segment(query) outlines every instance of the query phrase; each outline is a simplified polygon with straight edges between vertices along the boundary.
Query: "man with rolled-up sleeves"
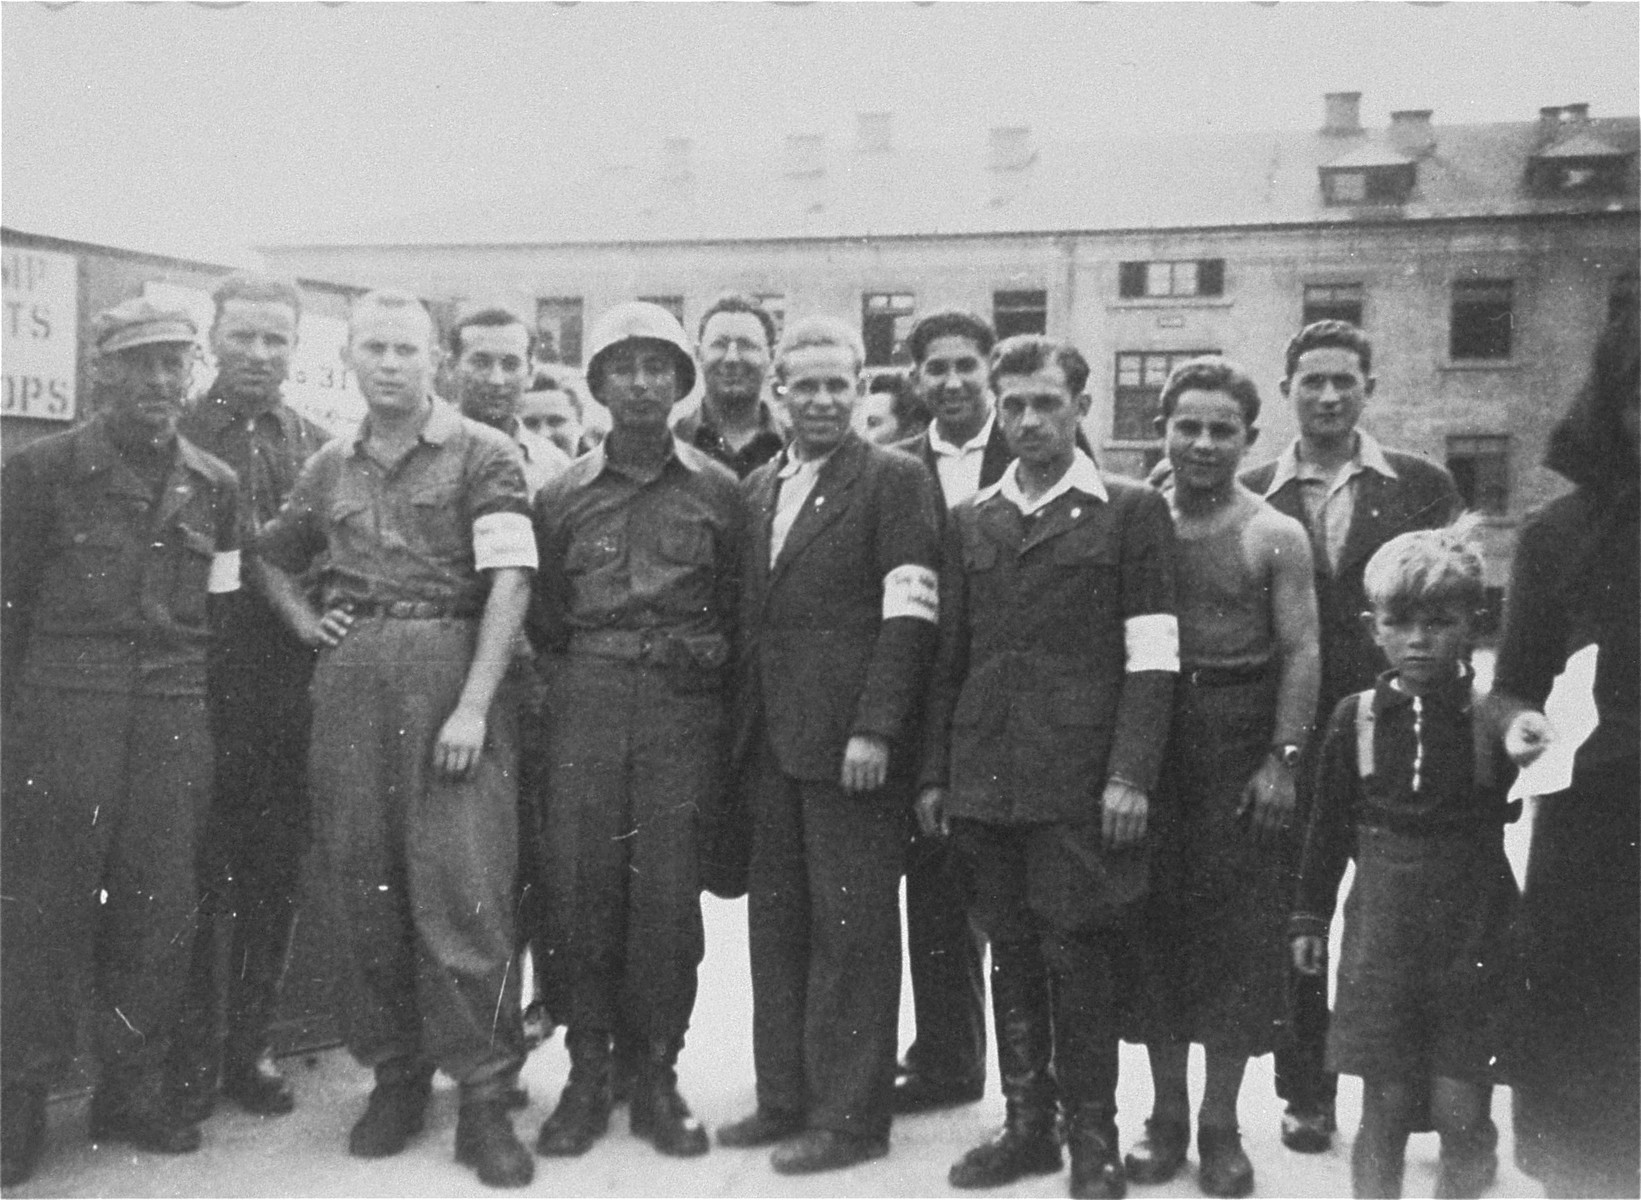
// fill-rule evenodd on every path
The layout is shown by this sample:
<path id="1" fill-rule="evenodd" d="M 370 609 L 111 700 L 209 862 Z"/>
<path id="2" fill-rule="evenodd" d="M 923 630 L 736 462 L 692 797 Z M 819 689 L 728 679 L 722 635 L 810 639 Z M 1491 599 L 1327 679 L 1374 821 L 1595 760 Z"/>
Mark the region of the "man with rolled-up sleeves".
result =
<path id="1" fill-rule="evenodd" d="M 523 1057 L 512 914 L 517 856 L 516 713 L 496 696 L 524 619 L 536 554 L 521 463 L 507 435 L 465 418 L 429 392 L 434 351 L 432 319 L 415 296 L 373 291 L 354 303 L 345 355 L 368 405 L 357 433 L 331 442 L 308 462 L 286 506 L 258 539 L 258 553 L 285 616 L 305 638 L 323 645 L 315 672 L 310 774 L 344 996 L 342 1015 L 347 1045 L 377 1078 L 367 1109 L 350 1133 L 350 1153 L 366 1158 L 397 1154 L 421 1128 L 436 1067 L 461 1085 L 455 1156 L 491 1186 L 523 1186 L 533 1177 L 533 1159 L 515 1137 L 504 1103 Z M 322 615 L 309 607 L 282 572 L 299 572 L 319 558 Z"/>
<path id="2" fill-rule="evenodd" d="M 789 327 L 777 353 L 776 372 L 793 431 L 790 447 L 743 481 L 749 536 L 742 604 L 736 759 L 747 766 L 753 835 L 748 879 L 757 1110 L 719 1132 L 720 1145 L 747 1147 L 777 1143 L 771 1163 L 783 1175 L 833 1170 L 888 1153 L 901 972 L 898 892 L 914 753 L 909 725 L 932 661 L 938 611 L 938 496 L 932 476 L 914 458 L 866 443 L 850 429 L 864 355 L 857 332 L 839 320 L 812 318 Z"/>

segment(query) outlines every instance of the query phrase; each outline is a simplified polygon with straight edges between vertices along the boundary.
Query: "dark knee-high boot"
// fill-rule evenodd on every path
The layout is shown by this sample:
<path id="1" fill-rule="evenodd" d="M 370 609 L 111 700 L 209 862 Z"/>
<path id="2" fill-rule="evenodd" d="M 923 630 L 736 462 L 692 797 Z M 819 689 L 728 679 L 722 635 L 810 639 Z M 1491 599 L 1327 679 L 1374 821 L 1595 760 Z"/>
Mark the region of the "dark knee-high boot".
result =
<path id="1" fill-rule="evenodd" d="M 541 1127 L 536 1146 L 537 1153 L 547 1156 L 575 1156 L 585 1153 L 607 1130 L 613 1101 L 611 1093 L 611 1052 L 610 1035 L 602 1031 L 584 1031 L 571 1029 L 565 1037 L 571 1060 L 570 1076 L 557 1106 Z"/>
<path id="2" fill-rule="evenodd" d="M 1000 1079 L 1006 1106 L 1005 1124 L 995 1136 L 968 1151 L 949 1171 L 949 1184 L 961 1188 L 987 1188 L 1004 1186 L 1026 1176 L 1058 1172 L 1062 1164 L 1058 1133 L 1058 1090 L 1052 1069 L 1053 1021 L 1047 973 L 1037 943 L 993 943 L 991 981 Z"/>
<path id="3" fill-rule="evenodd" d="M 221 1092 L 248 1111 L 268 1115 L 290 1113 L 296 1106 L 292 1090 L 269 1056 L 269 1035 L 287 962 L 294 925 L 294 905 L 289 895 L 263 897 L 247 905 L 235 923 L 228 989 L 227 1029 L 223 1052 Z"/>

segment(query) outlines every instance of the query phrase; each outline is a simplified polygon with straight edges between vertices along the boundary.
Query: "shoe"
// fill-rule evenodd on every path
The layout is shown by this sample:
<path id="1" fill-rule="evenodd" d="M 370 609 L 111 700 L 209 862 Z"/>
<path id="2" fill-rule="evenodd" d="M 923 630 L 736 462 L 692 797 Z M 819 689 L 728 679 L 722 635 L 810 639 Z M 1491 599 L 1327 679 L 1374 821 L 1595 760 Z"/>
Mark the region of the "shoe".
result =
<path id="1" fill-rule="evenodd" d="M 1286 1147 L 1296 1152 L 1315 1154 L 1330 1150 L 1336 1127 L 1333 1105 L 1329 1104 L 1313 1109 L 1290 1105 L 1282 1117 L 1281 1140 Z"/>
<path id="2" fill-rule="evenodd" d="M 1497 1127 L 1490 1118 L 1483 1118 L 1482 1123 L 1468 1136 L 1442 1138 L 1435 1195 L 1440 1200 L 1467 1200 L 1483 1195 L 1496 1179 L 1498 1164 L 1497 1148 L 1498 1136 Z"/>
<path id="3" fill-rule="evenodd" d="M 1121 1200 L 1126 1194 L 1126 1178 L 1122 1160 L 1117 1149 L 1117 1131 L 1109 1119 L 1074 1115 L 1070 1125 L 1068 1140 L 1071 1162 L 1069 1195 L 1075 1200 Z"/>
<path id="4" fill-rule="evenodd" d="M 26 1182 L 34 1173 L 43 1147 L 46 1127 L 45 1089 L 36 1087 L 15 1086 L 5 1088 L 0 1097 L 0 1187 L 10 1188 Z"/>
<path id="5" fill-rule="evenodd" d="M 538 1155 L 571 1157 L 582 1155 L 607 1131 L 613 1101 L 610 1088 L 611 1066 L 610 1040 L 606 1034 L 570 1031 L 565 1038 L 571 1054 L 571 1069 L 569 1079 L 553 1112 L 541 1126 L 535 1147 Z"/>
<path id="6" fill-rule="evenodd" d="M 898 1115 L 908 1115 L 941 1110 L 977 1102 L 984 1096 L 984 1081 L 955 1083 L 935 1079 L 912 1070 L 895 1082 L 891 1110 Z"/>
<path id="7" fill-rule="evenodd" d="M 831 1130 L 809 1129 L 787 1140 L 774 1151 L 771 1157 L 771 1165 L 776 1173 L 786 1175 L 809 1174 L 841 1169 L 884 1156 L 888 1153 L 888 1138 L 861 1137 Z"/>
<path id="8" fill-rule="evenodd" d="M 504 1103 L 500 1100 L 467 1102 L 460 1107 L 455 1138 L 455 1157 L 458 1163 L 474 1168 L 480 1181 L 492 1187 L 523 1187 L 532 1182 L 534 1173 L 533 1158 L 516 1136 Z"/>
<path id="9" fill-rule="evenodd" d="M 760 1106 L 750 1115 L 728 1125 L 720 1126 L 717 1131 L 718 1145 L 728 1148 L 756 1148 L 784 1141 L 801 1132 L 804 1126 L 804 1118 L 801 1114 L 769 1109 Z"/>
<path id="10" fill-rule="evenodd" d="M 1252 1166 L 1242 1148 L 1239 1132 L 1236 1128 L 1217 1128 L 1203 1125 L 1198 1132 L 1199 1167 L 1198 1172 L 1199 1186 L 1206 1195 L 1218 1197 L 1246 1197 L 1254 1190 L 1254 1174 Z"/>
<path id="11" fill-rule="evenodd" d="M 1153 1116 L 1145 1122 L 1145 1136 L 1124 1158 L 1125 1173 L 1130 1181 L 1143 1185 L 1157 1185 L 1171 1181 L 1186 1161 L 1190 1138 L 1190 1122 Z"/>
<path id="12" fill-rule="evenodd" d="M 296 1106 L 294 1093 L 289 1083 L 279 1071 L 270 1057 L 265 1054 L 250 1060 L 225 1062 L 220 1089 L 222 1094 L 248 1112 L 263 1115 L 283 1115 L 292 1112 Z"/>
<path id="13" fill-rule="evenodd" d="M 965 1153 L 950 1169 L 947 1179 L 951 1187 L 967 1189 L 1003 1187 L 1028 1176 L 1057 1173 L 1064 1164 L 1052 1116 L 1046 1124 L 1008 1121 L 996 1135 Z"/>
<path id="14" fill-rule="evenodd" d="M 693 1157 L 706 1154 L 710 1146 L 707 1132 L 691 1112 L 676 1088 L 676 1075 L 670 1063 L 652 1063 L 645 1073 L 645 1079 L 632 1094 L 629 1120 L 632 1133 L 647 1140 L 661 1153 L 675 1157 Z"/>
<path id="15" fill-rule="evenodd" d="M 527 1108 L 529 1104 L 529 1092 L 525 1085 L 515 1083 L 506 1089 L 502 1096 L 502 1104 L 508 1111 L 518 1111 Z"/>
<path id="16" fill-rule="evenodd" d="M 90 1108 L 89 1132 L 92 1142 L 114 1141 L 127 1143 L 141 1150 L 164 1154 L 187 1154 L 198 1150 L 202 1140 L 198 1125 L 185 1120 L 161 1099 L 161 1088 L 154 1085 L 136 1085 L 114 1081 L 99 1086 L 93 1096 Z"/>
<path id="17" fill-rule="evenodd" d="M 425 1110 L 431 1091 L 431 1075 L 424 1078 L 383 1083 L 379 1081 L 369 1096 L 366 1110 L 350 1131 L 349 1153 L 355 1157 L 379 1158 L 397 1155 L 423 1127 Z"/>
<path id="18" fill-rule="evenodd" d="M 174 1051 L 167 1067 L 168 1084 L 172 1111 L 180 1120 L 194 1124 L 202 1123 L 213 1114 L 218 1080 L 218 1068 L 215 1060 L 203 1055 L 191 1056 L 184 1052 Z"/>

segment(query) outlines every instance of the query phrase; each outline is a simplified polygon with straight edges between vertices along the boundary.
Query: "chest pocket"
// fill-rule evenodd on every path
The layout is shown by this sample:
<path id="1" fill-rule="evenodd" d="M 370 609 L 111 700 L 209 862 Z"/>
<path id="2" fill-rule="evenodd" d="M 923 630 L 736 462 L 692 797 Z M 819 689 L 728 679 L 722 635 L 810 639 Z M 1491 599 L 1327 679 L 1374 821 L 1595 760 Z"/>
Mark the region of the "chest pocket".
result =
<path id="1" fill-rule="evenodd" d="M 471 536 L 468 529 L 460 489 L 454 486 L 440 486 L 413 494 L 407 507 L 411 525 L 405 532 L 407 541 L 416 549 L 435 559 L 444 560 L 462 558 L 467 552 Z"/>
<path id="2" fill-rule="evenodd" d="M 657 550 L 660 558 L 671 563 L 686 565 L 706 565 L 712 561 L 712 541 L 710 529 L 698 524 L 678 524 L 665 527 L 660 531 L 657 541 Z"/>
<path id="3" fill-rule="evenodd" d="M 1116 570 L 1120 564 L 1119 550 L 1109 532 L 1086 522 L 1069 530 L 1054 540 L 1053 557 L 1056 564 L 1069 567 Z"/>
<path id="4" fill-rule="evenodd" d="M 611 566 L 621 559 L 624 552 L 624 535 L 617 525 L 602 524 L 580 531 L 573 536 L 565 553 L 565 568 L 570 575 L 583 575 Z"/>

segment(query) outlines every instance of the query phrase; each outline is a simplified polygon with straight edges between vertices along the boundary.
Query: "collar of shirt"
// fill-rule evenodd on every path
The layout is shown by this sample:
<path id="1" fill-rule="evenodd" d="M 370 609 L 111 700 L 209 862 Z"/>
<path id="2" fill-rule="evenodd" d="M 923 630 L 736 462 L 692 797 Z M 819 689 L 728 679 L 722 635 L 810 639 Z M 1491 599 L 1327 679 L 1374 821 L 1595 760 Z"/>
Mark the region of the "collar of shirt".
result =
<path id="1" fill-rule="evenodd" d="M 106 417 L 98 416 L 81 427 L 78 452 L 75 456 L 76 468 L 81 475 L 89 476 L 116 468 L 124 459 L 109 434 Z M 187 439 L 179 435 L 172 442 L 172 462 L 206 479 L 213 475 L 204 452 Z"/>
<path id="2" fill-rule="evenodd" d="M 1358 429 L 1356 433 L 1356 448 L 1345 470 L 1336 477 L 1336 486 L 1340 486 L 1369 469 L 1391 481 L 1400 477 L 1388 460 L 1380 443 L 1367 431 Z M 1288 482 L 1305 478 L 1318 478 L 1299 457 L 1300 442 L 1296 439 L 1286 447 L 1278 458 L 1272 480 L 1263 496 L 1268 499 Z"/>
<path id="3" fill-rule="evenodd" d="M 983 453 L 991 438 L 995 422 L 995 411 L 991 411 L 976 434 L 960 446 L 951 443 L 940 434 L 937 424 L 931 423 L 929 427 L 929 446 L 936 455 L 962 457 L 976 453 Z"/>
<path id="4" fill-rule="evenodd" d="M 837 448 L 818 458 L 808 459 L 799 458 L 793 448 L 789 446 L 783 452 L 783 462 L 777 473 L 778 477 L 783 480 L 792 478 L 805 471 L 812 476 L 818 476 L 821 470 L 837 452 Z"/>
<path id="5" fill-rule="evenodd" d="M 1425 696 L 1426 702 L 1440 702 L 1465 710 L 1472 704 L 1474 669 L 1461 662 L 1453 677 Z M 1400 685 L 1398 672 L 1393 668 L 1380 674 L 1373 690 L 1373 707 L 1376 713 L 1410 705 L 1415 697 Z"/>
<path id="6" fill-rule="evenodd" d="M 608 470 L 641 482 L 656 478 L 674 465 L 683 466 L 678 436 L 675 432 L 669 442 L 668 451 L 655 475 L 647 477 L 609 458 L 607 451 L 608 439 L 600 443 L 584 457 L 591 459 L 592 478 L 596 478 Z"/>
<path id="7" fill-rule="evenodd" d="M 287 439 L 293 436 L 292 423 L 300 418 L 286 406 L 277 394 L 269 402 L 247 411 L 214 387 L 195 403 L 194 410 L 196 419 L 204 423 L 213 435 L 218 435 L 233 422 L 247 420 L 257 427 L 269 426 L 280 438 Z"/>
<path id="8" fill-rule="evenodd" d="M 430 407 L 417 434 L 419 440 L 434 446 L 441 445 L 461 429 L 463 418 L 456 409 L 436 396 L 429 396 Z M 356 454 L 362 454 L 370 431 L 370 419 L 368 414 L 360 423 L 353 437 L 353 449 Z"/>
<path id="9" fill-rule="evenodd" d="M 1029 515 L 1044 508 L 1059 497 L 1075 490 L 1102 502 L 1108 502 L 1109 496 L 1098 468 L 1089 456 L 1079 450 L 1074 453 L 1072 464 L 1056 483 L 1035 500 L 1027 500 L 1018 480 L 1019 460 L 1012 462 L 999 480 L 977 494 L 974 500 L 978 503 L 995 495 L 1011 503 L 1024 515 Z"/>
<path id="10" fill-rule="evenodd" d="M 715 441 L 721 437 L 720 430 L 709 414 L 704 396 L 700 403 L 677 419 L 673 427 L 675 435 L 698 444 L 703 440 Z M 760 398 L 758 405 L 758 423 L 759 434 L 774 434 L 777 438 L 780 434 L 769 404 Z"/>

